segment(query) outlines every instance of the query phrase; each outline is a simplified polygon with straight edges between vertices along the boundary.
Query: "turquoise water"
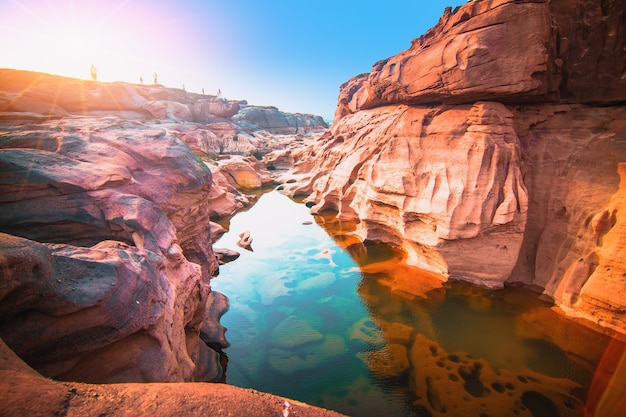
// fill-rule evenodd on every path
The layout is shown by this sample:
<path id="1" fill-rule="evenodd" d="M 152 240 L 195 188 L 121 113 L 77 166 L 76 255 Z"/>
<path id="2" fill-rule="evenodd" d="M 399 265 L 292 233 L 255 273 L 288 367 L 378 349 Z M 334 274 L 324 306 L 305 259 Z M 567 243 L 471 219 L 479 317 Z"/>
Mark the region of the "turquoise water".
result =
<path id="1" fill-rule="evenodd" d="M 214 246 L 238 250 L 242 255 L 238 260 L 220 267 L 220 275 L 212 281 L 212 287 L 229 297 L 230 309 L 220 320 L 228 329 L 226 336 L 231 345 L 226 351 L 229 359 L 226 375 L 226 383 L 273 393 L 358 417 L 377 416 L 430 416 L 579 415 L 596 366 L 609 339 L 563 318 L 534 294 L 520 288 L 488 291 L 463 283 L 446 284 L 426 291 L 426 297 L 407 291 L 407 282 L 431 282 L 421 272 L 403 265 L 400 254 L 384 246 L 356 244 L 334 227 L 323 229 L 305 207 L 276 192 L 263 194 L 254 207 L 233 217 L 228 232 Z M 237 247 L 238 235 L 248 230 L 253 239 L 251 252 Z"/>

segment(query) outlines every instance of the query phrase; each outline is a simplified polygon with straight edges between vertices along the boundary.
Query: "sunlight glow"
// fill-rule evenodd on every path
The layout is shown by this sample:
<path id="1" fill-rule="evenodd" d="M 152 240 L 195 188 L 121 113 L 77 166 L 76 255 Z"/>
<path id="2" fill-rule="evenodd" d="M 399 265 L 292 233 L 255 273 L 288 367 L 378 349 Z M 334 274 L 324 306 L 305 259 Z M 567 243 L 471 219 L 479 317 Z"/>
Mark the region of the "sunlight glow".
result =
<path id="1" fill-rule="evenodd" d="M 90 67 L 92 63 L 97 69 L 98 81 L 121 81 L 138 83 L 141 77 L 145 83 L 152 83 L 155 71 L 159 74 L 159 80 L 176 87 L 185 72 L 181 67 L 178 57 L 187 55 L 186 47 L 194 35 L 187 24 L 189 17 L 169 8 L 159 5 L 159 1 L 133 0 L 119 0 L 115 2 L 96 0 L 81 2 L 69 0 L 13 0 L 0 5 L 0 14 L 4 14 L 4 24 L 0 24 L 0 34 L 8 33 L 13 42 L 5 42 L 0 48 L 0 67 L 24 69 L 90 80 Z"/>

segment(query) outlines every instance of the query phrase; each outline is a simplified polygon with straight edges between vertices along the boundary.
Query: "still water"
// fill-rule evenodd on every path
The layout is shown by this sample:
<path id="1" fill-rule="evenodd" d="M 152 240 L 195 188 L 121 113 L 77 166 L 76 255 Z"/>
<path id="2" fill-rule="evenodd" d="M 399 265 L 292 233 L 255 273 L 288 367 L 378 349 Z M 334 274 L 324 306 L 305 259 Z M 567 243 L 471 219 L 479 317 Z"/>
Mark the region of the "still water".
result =
<path id="1" fill-rule="evenodd" d="M 596 367 L 611 339 L 563 318 L 535 294 L 517 287 L 490 292 L 465 283 L 447 283 L 443 286 L 429 275 L 403 264 L 400 254 L 384 246 L 363 245 L 343 233 L 340 225 L 319 226 L 323 219 L 311 216 L 307 208 L 274 191 L 263 195 L 252 209 L 235 215 L 227 233 L 214 245 L 241 251 L 240 259 L 220 267 L 220 276 L 212 281 L 212 287 L 230 298 L 230 310 L 221 318 L 231 345 L 226 351 L 229 359 L 225 382 L 284 396 L 354 416 L 574 416 L 581 414 Z M 249 230 L 253 239 L 251 252 L 237 247 L 238 234 Z"/>

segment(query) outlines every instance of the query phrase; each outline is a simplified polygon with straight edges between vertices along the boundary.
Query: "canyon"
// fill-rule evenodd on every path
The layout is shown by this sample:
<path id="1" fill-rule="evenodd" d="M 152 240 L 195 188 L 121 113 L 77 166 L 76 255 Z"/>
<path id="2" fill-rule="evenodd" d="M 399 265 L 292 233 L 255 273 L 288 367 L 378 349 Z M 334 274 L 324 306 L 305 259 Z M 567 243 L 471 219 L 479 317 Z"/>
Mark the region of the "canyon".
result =
<path id="1" fill-rule="evenodd" d="M 198 384 L 223 380 L 221 350 L 229 345 L 219 320 L 228 308 L 228 298 L 210 288 L 220 263 L 237 255 L 212 246 L 224 229 L 222 222 L 255 201 L 254 191 L 277 185 L 283 193 L 306 202 L 313 212 L 333 221 L 354 224 L 353 241 L 386 243 L 404 252 L 407 264 L 428 271 L 428 284 L 405 278 L 393 284 L 396 291 L 423 296 L 447 280 L 460 280 L 495 289 L 508 285 L 523 285 L 543 293 L 566 315 L 621 339 L 626 335 L 626 136 L 626 58 L 624 2 L 616 0 L 476 0 L 445 11 L 438 24 L 397 55 L 375 63 L 370 73 L 358 75 L 341 86 L 335 118 L 330 129 L 319 116 L 283 113 L 276 109 L 154 85 L 93 82 L 11 69 L 0 69 L 0 337 L 1 403 L 8 414 L 21 415 L 39 404 L 41 414 L 94 411 L 120 413 L 122 405 L 138 413 L 177 415 L 194 409 L 227 415 L 281 415 L 339 415 L 289 400 L 222 384 Z"/>

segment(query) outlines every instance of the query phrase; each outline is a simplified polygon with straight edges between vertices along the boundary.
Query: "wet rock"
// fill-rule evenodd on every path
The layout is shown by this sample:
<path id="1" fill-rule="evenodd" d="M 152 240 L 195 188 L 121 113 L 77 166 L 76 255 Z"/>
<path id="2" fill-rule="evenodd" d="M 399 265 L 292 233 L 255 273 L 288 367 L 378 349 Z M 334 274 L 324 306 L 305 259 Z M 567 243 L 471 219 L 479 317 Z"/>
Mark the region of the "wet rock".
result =
<path id="1" fill-rule="evenodd" d="M 315 276 L 301 280 L 296 288 L 297 291 L 302 291 L 319 290 L 328 287 L 334 283 L 337 279 L 335 273 L 331 272 L 324 272 Z"/>
<path id="2" fill-rule="evenodd" d="M 436 343 L 420 335 L 416 336 L 408 357 L 413 369 L 420 369 L 411 375 L 417 400 L 416 405 L 441 413 L 454 414 L 460 413 L 478 415 L 486 409 L 493 415 L 505 415 L 509 414 L 526 415 L 524 399 L 538 409 L 550 403 L 564 415 L 575 410 L 582 410 L 583 403 L 574 393 L 580 386 L 573 381 L 563 378 L 553 378 L 527 370 L 522 374 L 503 368 L 495 369 L 483 360 L 473 359 L 464 353 L 449 354 Z M 527 394 L 532 391 L 541 392 L 541 398 Z"/>
<path id="3" fill-rule="evenodd" d="M 406 372 L 410 366 L 408 359 L 406 346 L 400 344 L 388 343 L 382 350 L 368 353 L 365 356 L 365 361 L 371 370 L 378 375 L 391 378 L 397 378 Z"/>
<path id="4" fill-rule="evenodd" d="M 273 348 L 268 350 L 268 361 L 273 370 L 286 375 L 292 375 L 298 372 L 311 369 L 318 369 L 326 363 L 330 362 L 345 354 L 348 349 L 344 340 L 341 336 L 333 334 L 323 336 L 323 340 L 319 343 L 310 344 L 300 349 L 289 350 Z"/>
<path id="5" fill-rule="evenodd" d="M 292 348 L 301 345 L 322 340 L 323 336 L 320 332 L 314 329 L 309 323 L 298 317 L 293 315 L 287 317 L 280 323 L 276 327 L 271 334 L 271 343 L 272 345 L 284 348 Z"/>
<path id="6" fill-rule="evenodd" d="M 352 326 L 349 333 L 350 335 L 350 341 L 366 345 L 370 344 L 372 345 L 376 345 L 381 343 L 381 339 L 380 328 L 369 318 L 364 318 Z"/>

